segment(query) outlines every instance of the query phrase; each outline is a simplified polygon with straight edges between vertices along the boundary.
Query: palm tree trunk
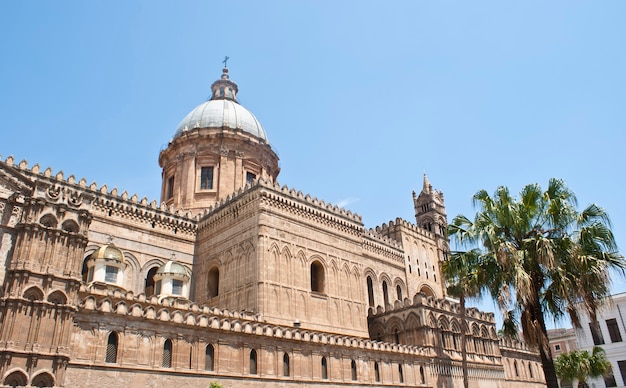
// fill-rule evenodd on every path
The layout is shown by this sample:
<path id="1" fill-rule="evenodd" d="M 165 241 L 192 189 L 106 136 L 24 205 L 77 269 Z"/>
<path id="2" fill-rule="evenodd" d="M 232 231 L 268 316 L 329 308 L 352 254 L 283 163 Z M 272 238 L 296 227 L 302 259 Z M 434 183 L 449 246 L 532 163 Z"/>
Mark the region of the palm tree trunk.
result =
<path id="1" fill-rule="evenodd" d="M 461 336 L 462 367 L 464 388 L 469 388 L 468 372 L 467 361 L 466 338 L 467 333 L 466 328 L 467 324 L 466 322 L 465 299 L 465 293 L 461 291 L 460 299 L 459 297 L 460 304 Z"/>
<path id="2" fill-rule="evenodd" d="M 559 388 L 558 381 L 556 374 L 554 365 L 549 346 L 548 344 L 539 344 L 539 351 L 547 387 L 548 388 Z M 543 338 L 547 338 L 547 331 L 543 314 L 538 298 L 533 302 L 532 312 L 533 318 L 537 320 Z"/>

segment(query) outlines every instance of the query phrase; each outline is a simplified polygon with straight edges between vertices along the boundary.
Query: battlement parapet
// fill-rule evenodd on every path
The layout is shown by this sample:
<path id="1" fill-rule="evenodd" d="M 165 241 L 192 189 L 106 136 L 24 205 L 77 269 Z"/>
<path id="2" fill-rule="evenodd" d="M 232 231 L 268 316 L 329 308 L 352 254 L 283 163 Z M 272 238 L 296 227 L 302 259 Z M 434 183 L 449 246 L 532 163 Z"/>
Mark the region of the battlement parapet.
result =
<path id="1" fill-rule="evenodd" d="M 124 292 L 120 290 L 105 290 L 88 287 L 83 284 L 80 289 L 81 299 L 79 306 L 79 311 L 86 312 L 94 312 L 135 317 L 151 321 L 169 322 L 189 326 L 224 331 L 313 343 L 359 349 L 377 350 L 385 352 L 426 356 L 430 355 L 430 350 L 423 347 L 396 344 L 372 340 L 365 338 L 335 334 L 264 323 L 261 315 L 243 311 L 232 311 L 204 305 L 200 306 L 186 299 L 164 298 L 160 300 L 155 296 L 148 297 L 144 294 L 135 295 L 131 292 Z"/>

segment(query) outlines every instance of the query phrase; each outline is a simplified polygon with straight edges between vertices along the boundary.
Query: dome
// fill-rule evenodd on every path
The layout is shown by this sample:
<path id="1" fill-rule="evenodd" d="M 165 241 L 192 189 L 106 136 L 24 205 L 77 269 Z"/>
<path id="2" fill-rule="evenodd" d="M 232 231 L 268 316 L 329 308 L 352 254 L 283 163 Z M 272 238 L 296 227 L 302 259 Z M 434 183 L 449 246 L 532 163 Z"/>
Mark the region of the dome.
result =
<path id="1" fill-rule="evenodd" d="M 225 67 L 221 77 L 211 85 L 212 94 L 211 98 L 191 111 L 179 124 L 174 135 L 174 139 L 182 135 L 185 131 L 192 130 L 196 128 L 227 128 L 235 130 L 239 130 L 252 135 L 265 142 L 267 142 L 266 134 L 262 126 L 253 114 L 238 103 L 236 96 L 238 89 L 237 85 L 229 79 L 228 68 Z"/>
<path id="2" fill-rule="evenodd" d="M 182 276 L 186 277 L 190 277 L 187 268 L 175 261 L 170 260 L 166 263 L 158 268 L 155 275 L 163 275 L 170 274 Z"/>
<path id="3" fill-rule="evenodd" d="M 236 102 L 228 99 L 212 99 L 198 106 L 187 115 L 179 124 L 174 135 L 174 139 L 180 136 L 186 131 L 196 128 L 228 128 L 243 131 L 267 142 L 266 134 L 260 123 L 252 113 Z"/>
<path id="4" fill-rule="evenodd" d="M 93 253 L 91 254 L 90 259 L 97 260 L 102 259 L 107 260 L 111 260 L 116 261 L 120 263 L 124 263 L 124 258 L 123 254 L 120 249 L 116 247 L 111 243 L 101 247 Z"/>

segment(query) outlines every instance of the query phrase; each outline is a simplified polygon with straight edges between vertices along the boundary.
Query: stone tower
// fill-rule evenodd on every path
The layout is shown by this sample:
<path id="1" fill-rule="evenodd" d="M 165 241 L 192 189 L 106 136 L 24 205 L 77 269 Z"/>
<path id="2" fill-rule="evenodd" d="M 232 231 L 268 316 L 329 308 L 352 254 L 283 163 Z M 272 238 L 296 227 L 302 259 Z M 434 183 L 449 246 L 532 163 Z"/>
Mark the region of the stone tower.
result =
<path id="1" fill-rule="evenodd" d="M 161 201 L 168 205 L 198 213 L 230 195 L 248 183 L 260 178 L 274 182 L 279 173 L 278 157 L 267 140 L 265 131 L 255 116 L 237 101 L 238 86 L 229 79 L 228 68 L 224 67 L 221 78 L 211 85 L 212 94 L 211 98 L 191 111 L 179 124 L 173 138 L 159 156 L 159 164 L 162 169 L 162 180 Z"/>
<path id="2" fill-rule="evenodd" d="M 2 249 L 12 246 L 12 254 L 7 262 L 1 301 L 3 308 L 0 327 L 0 375 L 10 374 L 5 380 L 5 385 L 18 386 L 27 385 L 29 380 L 32 386 L 62 386 L 67 365 L 71 357 L 70 334 L 77 309 L 79 288 L 81 283 L 81 265 L 88 239 L 87 234 L 92 217 L 87 209 L 93 198 L 70 188 L 58 185 L 44 174 L 36 184 L 24 179 L 15 167 L 6 165 L 0 180 L 0 191 L 15 190 L 8 201 L 0 204 L 0 220 L 5 227 Z M 19 367 L 28 374 L 28 378 L 21 372 L 11 373 L 10 368 Z"/>
<path id="3" fill-rule="evenodd" d="M 424 174 L 422 190 L 418 196 L 413 191 L 413 199 L 415 211 L 416 225 L 425 229 L 433 233 L 439 237 L 445 237 L 446 233 L 447 221 L 443 193 L 433 189 L 428 179 L 426 174 Z"/>

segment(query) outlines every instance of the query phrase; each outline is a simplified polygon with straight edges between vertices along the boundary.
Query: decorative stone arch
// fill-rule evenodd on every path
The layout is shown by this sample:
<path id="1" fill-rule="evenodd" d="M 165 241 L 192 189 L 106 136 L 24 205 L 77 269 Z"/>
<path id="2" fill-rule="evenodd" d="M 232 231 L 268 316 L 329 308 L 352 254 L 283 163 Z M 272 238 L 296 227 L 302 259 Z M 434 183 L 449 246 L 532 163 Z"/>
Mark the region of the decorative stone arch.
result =
<path id="1" fill-rule="evenodd" d="M 42 226 L 55 229 L 56 228 L 58 224 L 58 220 L 54 215 L 50 213 L 47 213 L 40 217 L 39 222 Z"/>
<path id="2" fill-rule="evenodd" d="M 385 334 L 385 329 L 382 325 L 382 324 L 377 322 L 369 327 L 369 330 L 370 338 L 375 341 L 383 341 Z"/>
<path id="3" fill-rule="evenodd" d="M 329 294 L 340 295 L 340 284 L 339 286 L 340 278 L 340 271 L 339 267 L 335 258 L 331 258 L 328 264 L 328 269 L 326 279 L 326 293 Z"/>
<path id="4" fill-rule="evenodd" d="M 23 293 L 23 297 L 24 299 L 28 299 L 32 301 L 36 300 L 41 301 L 44 299 L 44 292 L 38 286 L 34 285 L 26 289 Z"/>
<path id="5" fill-rule="evenodd" d="M 387 339 L 386 337 L 387 342 L 399 344 L 401 343 L 401 338 L 405 331 L 405 325 L 403 321 L 396 317 L 392 317 L 386 324 L 386 329 Z"/>
<path id="6" fill-rule="evenodd" d="M 453 318 L 450 321 L 450 328 L 452 332 L 457 333 L 461 333 L 461 327 L 457 319 Z"/>
<path id="7" fill-rule="evenodd" d="M 26 372 L 20 368 L 13 368 L 6 372 L 3 381 L 3 386 L 16 387 L 26 386 L 28 383 L 28 376 Z"/>
<path id="8" fill-rule="evenodd" d="M 348 263 L 344 263 L 341 269 L 339 280 L 339 287 L 337 287 L 341 289 L 341 294 L 344 298 L 352 300 L 354 299 L 352 295 L 352 280 L 351 271 Z"/>
<path id="9" fill-rule="evenodd" d="M 406 326 L 407 330 L 414 329 L 418 329 L 421 325 L 422 327 L 421 317 L 416 313 L 414 312 L 410 312 L 406 319 Z"/>
<path id="10" fill-rule="evenodd" d="M 428 323 L 428 326 L 434 329 L 435 328 L 437 328 L 437 321 L 435 316 L 433 312 L 430 312 L 427 319 Z"/>
<path id="11" fill-rule="evenodd" d="M 440 329 L 448 331 L 450 330 L 450 323 L 448 319 L 445 315 L 440 315 L 437 320 L 437 327 Z"/>
<path id="12" fill-rule="evenodd" d="M 318 255 L 314 255 L 309 259 L 310 277 L 310 290 L 314 292 L 327 293 L 329 276 L 325 275 L 328 273 L 327 266 L 325 262 L 322 257 Z"/>
<path id="13" fill-rule="evenodd" d="M 124 269 L 124 288 L 131 291 L 138 293 L 140 293 L 136 291 L 140 290 L 139 283 L 140 285 L 139 278 L 141 275 L 141 266 L 137 258 L 132 254 L 128 252 L 122 251 L 124 257 L 124 261 L 126 265 Z"/>
<path id="14" fill-rule="evenodd" d="M 47 298 L 47 301 L 54 304 L 67 304 L 68 298 L 64 291 L 60 290 L 55 290 L 51 292 L 50 292 Z"/>
<path id="15" fill-rule="evenodd" d="M 73 233 L 78 233 L 80 229 L 78 224 L 75 220 L 71 219 L 65 219 L 67 220 L 63 221 L 62 226 L 61 225 L 62 230 Z"/>
<path id="16" fill-rule="evenodd" d="M 207 278 L 206 282 L 207 288 L 207 299 L 211 299 L 219 295 L 220 272 L 219 265 L 213 264 L 207 273 Z"/>
<path id="17" fill-rule="evenodd" d="M 281 255 L 280 252 L 280 248 L 276 242 L 273 242 L 268 249 L 269 253 L 269 265 L 267 266 L 268 270 L 266 276 L 269 281 L 274 282 L 279 282 L 280 263 L 280 259 Z"/>
<path id="18" fill-rule="evenodd" d="M 396 277 L 393 282 L 395 294 L 395 299 L 401 301 L 403 301 L 406 296 L 407 298 L 407 288 L 404 282 L 401 278 L 397 277 Z"/>
<path id="19" fill-rule="evenodd" d="M 43 370 L 33 376 L 30 383 L 31 387 L 53 387 L 55 384 L 55 379 L 52 373 L 48 371 Z"/>
<path id="20" fill-rule="evenodd" d="M 100 247 L 97 245 L 90 245 L 86 247 L 81 266 L 81 271 L 82 281 L 87 284 L 88 271 L 87 262 L 92 253 L 96 251 Z"/>
<path id="21" fill-rule="evenodd" d="M 284 246 L 281 251 L 279 258 L 280 274 L 280 281 L 283 285 L 292 286 L 294 282 L 293 276 L 292 261 L 293 257 L 290 250 L 288 246 Z"/>
<path id="22" fill-rule="evenodd" d="M 155 285 L 154 276 L 159 267 L 165 263 L 159 259 L 151 259 L 143 265 L 140 272 L 140 276 L 143 281 L 143 292 L 147 298 L 155 294 Z"/>
<path id="23" fill-rule="evenodd" d="M 381 290 L 383 298 L 383 307 L 385 311 L 389 308 L 387 306 L 391 304 L 390 292 L 394 291 L 389 289 L 393 287 L 390 276 L 383 272 L 379 278 Z"/>
<path id="24" fill-rule="evenodd" d="M 436 295 L 434 291 L 430 285 L 426 284 L 422 284 L 419 288 L 419 292 L 431 297 L 435 297 Z"/>

